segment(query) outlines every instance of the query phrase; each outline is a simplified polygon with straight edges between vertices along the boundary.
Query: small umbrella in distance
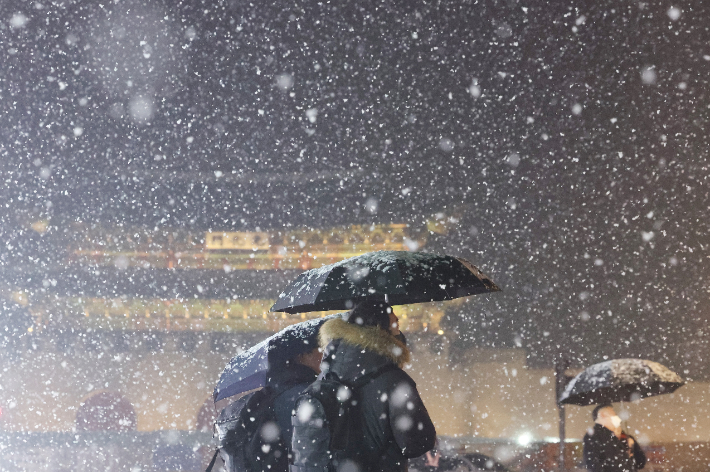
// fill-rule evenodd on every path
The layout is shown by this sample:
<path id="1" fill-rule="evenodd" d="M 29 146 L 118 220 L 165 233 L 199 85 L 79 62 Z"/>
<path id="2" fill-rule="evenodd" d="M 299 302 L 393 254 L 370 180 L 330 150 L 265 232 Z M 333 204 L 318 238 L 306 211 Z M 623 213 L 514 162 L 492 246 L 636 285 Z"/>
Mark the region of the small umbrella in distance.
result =
<path id="1" fill-rule="evenodd" d="M 330 315 L 330 316 L 306 321 L 289 326 L 247 350 L 234 356 L 223 371 L 215 388 L 213 397 L 215 402 L 244 392 L 265 386 L 267 374 L 270 367 L 284 362 L 299 355 L 310 351 L 318 346 L 318 332 L 323 323 L 329 319 L 341 315 Z"/>
<path id="2" fill-rule="evenodd" d="M 564 408 L 565 404 L 584 406 L 596 404 L 633 401 L 643 398 L 658 395 L 671 393 L 684 384 L 680 376 L 658 363 L 646 360 L 628 359 L 615 359 L 592 365 L 571 379 L 559 397 L 558 404 L 560 411 L 560 470 L 565 470 L 564 461 L 564 425 L 565 421 Z"/>
<path id="3" fill-rule="evenodd" d="M 560 397 L 559 403 L 583 406 L 596 404 L 633 401 L 647 397 L 671 393 L 685 384 L 681 377 L 664 366 L 652 361 L 637 359 L 614 359 L 590 366 L 570 380 Z"/>
<path id="4" fill-rule="evenodd" d="M 499 287 L 465 259 L 418 252 L 396 251 L 378 251 L 350 258 L 337 263 L 304 272 L 284 290 L 271 308 L 271 312 L 302 313 L 312 311 L 347 310 L 363 300 L 381 300 L 393 305 L 397 305 L 448 300 L 478 294 L 499 291 Z"/>

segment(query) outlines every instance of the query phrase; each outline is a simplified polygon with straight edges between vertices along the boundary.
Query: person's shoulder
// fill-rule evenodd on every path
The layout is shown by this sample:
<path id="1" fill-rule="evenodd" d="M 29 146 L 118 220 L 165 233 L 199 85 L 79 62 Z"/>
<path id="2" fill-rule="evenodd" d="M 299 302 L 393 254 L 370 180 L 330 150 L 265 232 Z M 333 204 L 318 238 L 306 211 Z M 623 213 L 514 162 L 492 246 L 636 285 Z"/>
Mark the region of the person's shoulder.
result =
<path id="1" fill-rule="evenodd" d="M 583 442 L 591 442 L 595 441 L 599 439 L 599 435 L 597 433 L 596 435 L 597 431 L 594 427 L 591 427 L 587 428 L 586 432 L 583 438 Z"/>
<path id="2" fill-rule="evenodd" d="M 399 387 L 409 386 L 412 389 L 416 390 L 416 383 L 408 373 L 399 367 L 394 366 L 385 370 L 378 376 L 381 381 L 377 383 L 383 383 L 389 385 L 393 389 Z"/>

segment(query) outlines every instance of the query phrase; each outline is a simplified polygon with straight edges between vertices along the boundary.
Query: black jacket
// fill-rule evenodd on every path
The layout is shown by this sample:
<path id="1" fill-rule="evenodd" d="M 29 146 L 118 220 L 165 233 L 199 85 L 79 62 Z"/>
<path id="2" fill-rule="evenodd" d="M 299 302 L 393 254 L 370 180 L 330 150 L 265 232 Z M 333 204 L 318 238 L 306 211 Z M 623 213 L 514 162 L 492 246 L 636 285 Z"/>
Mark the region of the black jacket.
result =
<path id="1" fill-rule="evenodd" d="M 267 376 L 266 387 L 272 390 L 276 396 L 273 401 L 273 409 L 276 421 L 279 428 L 280 440 L 275 443 L 279 456 L 275 466 L 271 470 L 275 472 L 288 472 L 288 455 L 291 442 L 292 427 L 291 418 L 297 396 L 310 384 L 317 379 L 317 373 L 310 368 L 296 363 L 276 368 L 270 371 Z"/>
<path id="2" fill-rule="evenodd" d="M 415 381 L 400 367 L 409 360 L 409 351 L 403 343 L 387 332 L 377 327 L 362 327 L 337 318 L 324 323 L 320 331 L 321 345 L 327 345 L 323 371 L 335 373 L 344 383 L 352 382 L 363 376 L 389 365 L 394 367 L 387 370 L 359 389 L 360 404 L 357 430 L 362 431 L 363 436 L 358 445 L 370 460 L 371 471 L 406 471 L 408 458 L 418 457 L 434 447 L 436 436 L 435 428 L 417 391 Z"/>
<path id="3" fill-rule="evenodd" d="M 636 440 L 634 438 L 633 455 L 629 454 L 629 447 L 626 439 L 620 439 L 609 429 L 599 424 L 595 424 L 591 432 L 586 434 L 583 441 L 584 448 L 583 455 L 586 468 L 594 472 L 635 472 L 645 466 L 646 458 L 644 453 Z"/>

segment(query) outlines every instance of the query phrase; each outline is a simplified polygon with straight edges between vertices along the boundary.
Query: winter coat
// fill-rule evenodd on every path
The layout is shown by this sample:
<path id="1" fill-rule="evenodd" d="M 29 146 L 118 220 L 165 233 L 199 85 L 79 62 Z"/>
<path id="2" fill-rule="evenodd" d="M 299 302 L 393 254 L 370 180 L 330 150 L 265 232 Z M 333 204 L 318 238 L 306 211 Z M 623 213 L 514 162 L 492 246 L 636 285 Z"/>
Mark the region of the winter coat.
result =
<path id="1" fill-rule="evenodd" d="M 595 424 L 593 430 L 585 435 L 583 442 L 584 449 L 583 454 L 586 468 L 594 472 L 634 472 L 643 468 L 646 462 L 646 458 L 644 453 L 636 440 L 634 438 L 633 456 L 629 456 L 629 447 L 626 439 L 620 439 L 609 429 L 599 424 Z"/>
<path id="2" fill-rule="evenodd" d="M 361 431 L 363 436 L 357 446 L 371 459 L 369 471 L 407 471 L 407 459 L 420 456 L 434 447 L 436 436 L 435 428 L 417 391 L 415 381 L 400 368 L 411 358 L 406 345 L 387 332 L 377 327 L 355 325 L 338 318 L 326 322 L 320 329 L 321 346 L 326 346 L 324 361 L 324 372 L 334 372 L 344 383 L 353 382 L 363 376 L 393 365 L 359 389 L 359 416 L 348 421 L 358 421 L 356 431 Z"/>
<path id="3" fill-rule="evenodd" d="M 267 376 L 266 387 L 277 394 L 272 403 L 276 422 L 279 428 L 280 439 L 275 445 L 280 449 L 279 460 L 272 472 L 288 472 L 288 452 L 291 442 L 292 429 L 291 418 L 296 399 L 303 390 L 317 378 L 317 373 L 309 367 L 295 363 L 285 366 L 281 366 L 269 372 Z"/>

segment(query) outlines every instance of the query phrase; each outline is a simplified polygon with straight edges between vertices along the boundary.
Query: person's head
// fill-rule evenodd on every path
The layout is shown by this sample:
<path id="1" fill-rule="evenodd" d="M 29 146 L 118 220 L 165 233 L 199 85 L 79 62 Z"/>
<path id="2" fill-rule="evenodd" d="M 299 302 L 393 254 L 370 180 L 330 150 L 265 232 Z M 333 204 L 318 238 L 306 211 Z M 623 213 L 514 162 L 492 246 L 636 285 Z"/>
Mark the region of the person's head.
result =
<path id="1" fill-rule="evenodd" d="M 295 359 L 295 362 L 310 368 L 317 373 L 321 372 L 322 355 L 322 351 L 316 347 L 310 351 L 297 355 Z"/>
<path id="2" fill-rule="evenodd" d="M 398 319 L 390 305 L 386 302 L 374 301 L 364 301 L 357 304 L 350 312 L 347 319 L 348 322 L 362 326 L 376 326 L 395 335 L 399 334 Z"/>
<path id="3" fill-rule="evenodd" d="M 319 332 L 320 328 L 326 319 L 308 321 L 309 327 L 301 328 L 297 325 L 290 327 L 291 333 L 296 332 L 297 336 L 289 335 L 276 336 L 271 342 L 271 345 L 268 351 L 268 361 L 270 370 L 281 370 L 290 368 L 295 364 L 305 365 L 320 374 L 320 365 L 322 356 L 322 352 L 319 348 Z"/>
<path id="4" fill-rule="evenodd" d="M 593 410 L 592 413 L 593 420 L 595 421 L 599 418 L 600 414 L 608 416 L 609 411 L 612 417 L 615 413 L 612 404 L 608 403 L 598 404 Z"/>
<path id="5" fill-rule="evenodd" d="M 616 413 L 612 405 L 608 403 L 601 404 L 594 408 L 592 415 L 595 422 L 613 431 L 616 431 L 620 429 L 621 421 L 620 417 Z"/>

